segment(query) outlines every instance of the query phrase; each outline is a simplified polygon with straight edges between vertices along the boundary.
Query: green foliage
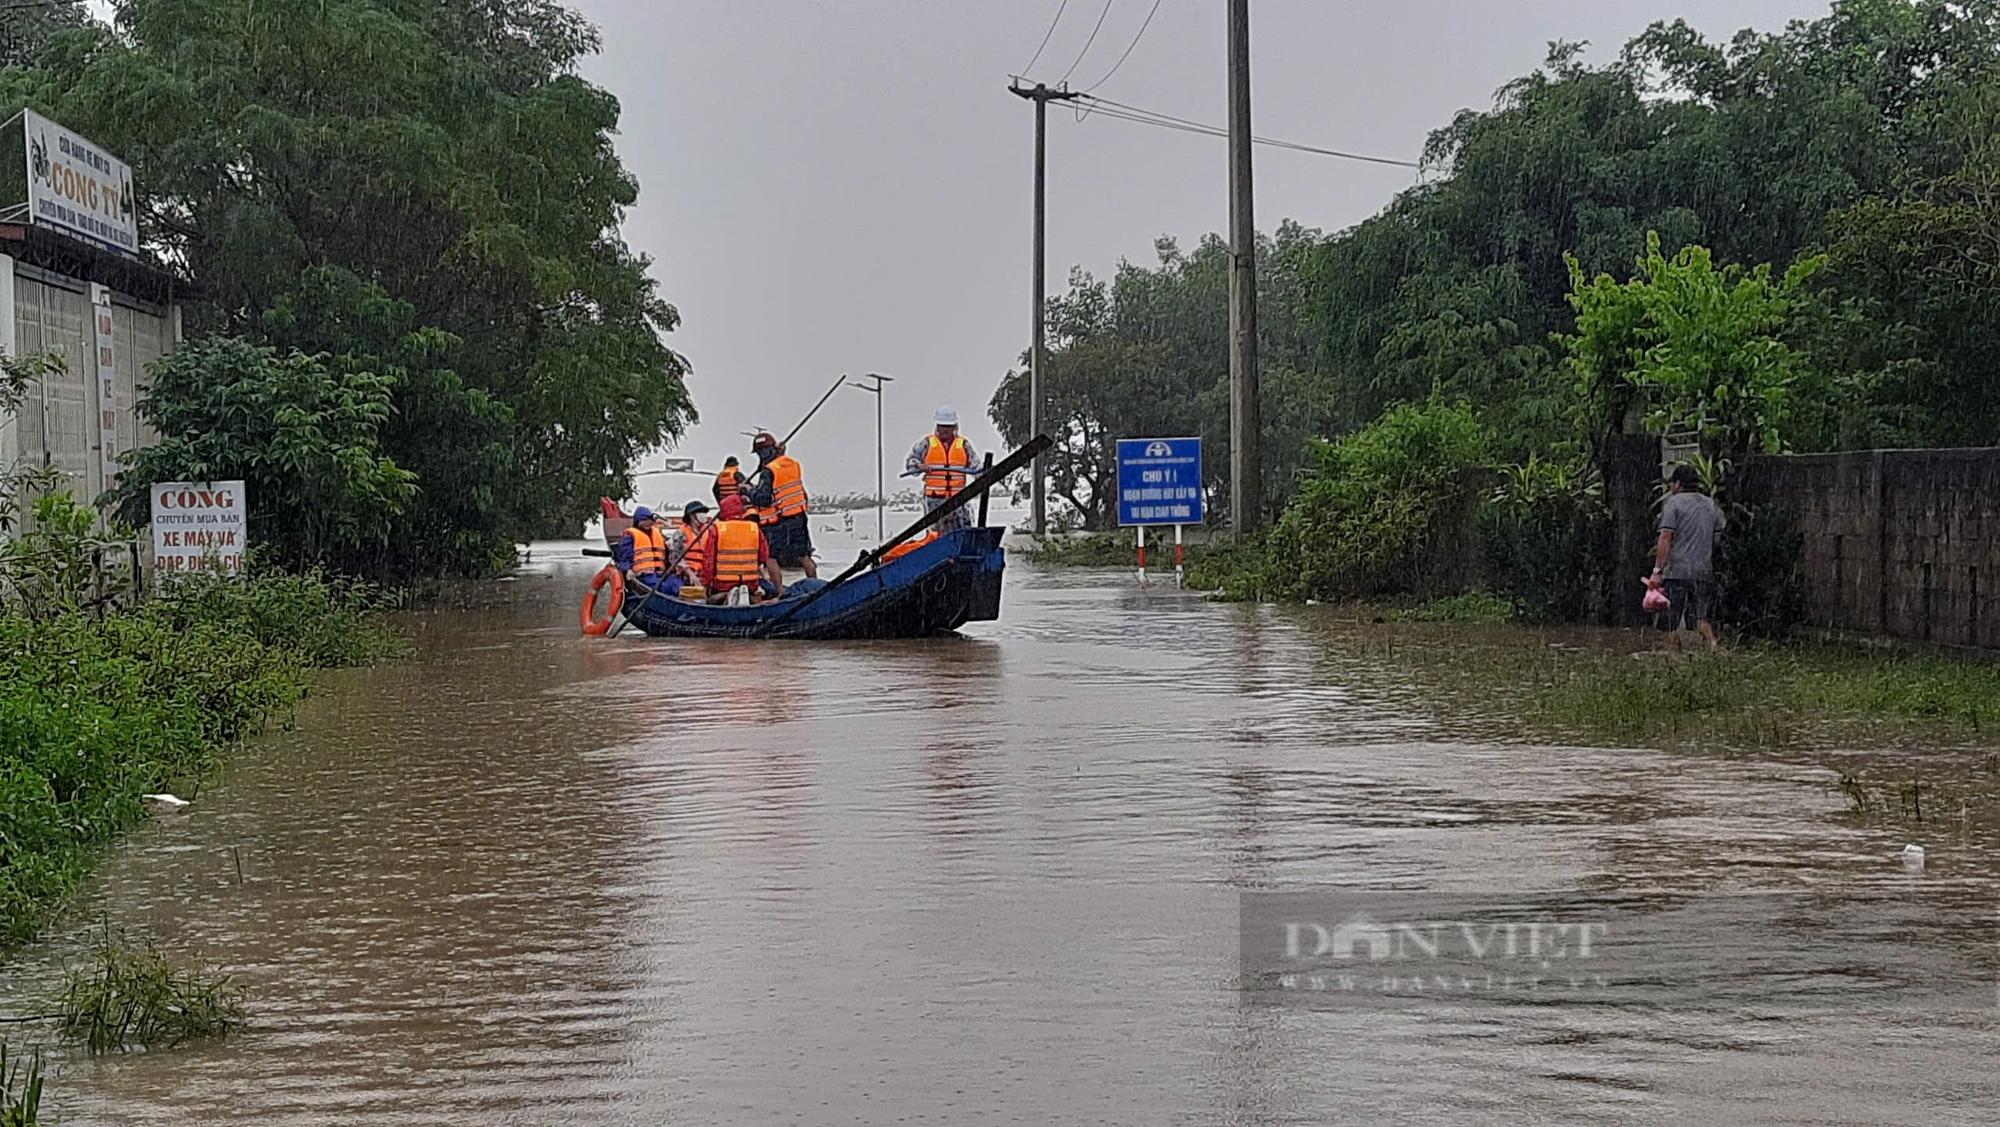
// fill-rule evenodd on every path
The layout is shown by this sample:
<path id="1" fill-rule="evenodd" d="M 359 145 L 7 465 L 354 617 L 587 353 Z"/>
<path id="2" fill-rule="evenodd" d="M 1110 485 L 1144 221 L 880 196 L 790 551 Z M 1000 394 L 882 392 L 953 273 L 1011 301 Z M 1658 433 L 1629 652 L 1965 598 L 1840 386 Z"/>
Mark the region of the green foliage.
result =
<path id="1" fill-rule="evenodd" d="M 270 713 L 299 699 L 312 665 L 361 661 L 394 648 L 367 610 L 365 589 L 335 587 L 314 578 L 233 580 L 196 575 L 133 611 L 96 618 L 72 612 L 39 620 L 0 616 L 0 950 L 28 939 L 85 875 L 99 850 L 144 816 L 141 794 L 195 787 L 227 746 L 258 729 Z"/>
<path id="2" fill-rule="evenodd" d="M 60 1029 L 64 1035 L 85 1045 L 91 1053 L 117 1052 L 133 1045 L 174 1047 L 191 1040 L 224 1037 L 242 1024 L 241 989 L 227 976 L 214 976 L 201 967 L 177 964 L 148 942 L 139 945 L 115 935 L 93 950 L 89 966 L 69 969 L 59 1007 Z"/>
<path id="3" fill-rule="evenodd" d="M 0 1042 L 0 1127 L 36 1127 L 43 1084 L 39 1053 L 22 1063 L 16 1058 L 10 1061 L 9 1050 L 4 1042 Z"/>
<path id="4" fill-rule="evenodd" d="M 92 595 L 93 579 L 98 573 L 92 562 L 116 541 L 101 537 L 96 533 L 97 512 L 78 504 L 66 491 L 39 496 L 28 507 L 29 519 L 20 533 L 0 544 L 0 613 L 10 612 L 32 618 L 45 618 L 82 609 Z"/>
<path id="5" fill-rule="evenodd" d="M 408 509 L 417 492 L 415 477 L 381 452 L 380 434 L 390 417 L 394 377 L 370 371 L 338 370 L 326 354 L 306 355 L 219 336 L 184 344 L 150 367 L 151 385 L 138 404 L 138 413 L 160 433 L 159 443 L 128 452 L 120 494 L 127 517 L 142 519 L 150 484 L 161 481 L 245 480 L 251 533 L 288 563 L 302 566 L 318 559 L 353 564 L 362 549 L 379 549 L 392 535 L 395 517 Z"/>
<path id="6" fill-rule="evenodd" d="M 1413 621 L 1469 623 L 1503 623 L 1515 617 L 1515 608 L 1512 601 L 1481 589 L 1475 589 L 1465 593 L 1433 599 L 1401 613 L 1399 617 Z"/>
<path id="7" fill-rule="evenodd" d="M 1469 405 L 1434 399 L 1424 405 L 1398 404 L 1373 424 L 1337 442 L 1318 445 L 1314 468 L 1250 565 L 1222 560 L 1197 572 L 1196 586 L 1218 586 L 1231 597 L 1349 599 L 1394 594 L 1426 594 L 1465 576 L 1472 510 L 1477 493 L 1476 471 L 1486 462 L 1488 438 Z"/>
<path id="8" fill-rule="evenodd" d="M 12 73 L 10 90 L 132 162 L 148 240 L 194 276 L 190 336 L 231 336 L 275 349 L 290 378 L 341 388 L 367 414 L 385 392 L 390 414 L 374 423 L 374 444 L 341 441 L 338 511 L 308 516 L 318 498 L 279 493 L 258 502 L 302 523 L 280 531 L 312 537 L 284 552 L 388 576 L 490 569 L 520 539 L 583 522 L 601 494 L 624 495 L 636 455 L 677 437 L 696 416 L 682 379 L 688 367 L 661 339 L 679 320 L 617 230 L 638 189 L 612 147 L 618 102 L 575 71 L 598 44 L 594 30 L 570 8 L 545 0 L 126 0 L 116 5 L 117 27 L 58 35 L 35 71 Z M 169 440 L 200 446 L 208 387 L 198 382 L 154 395 Z M 386 463 L 417 475 L 418 495 L 374 512 L 361 500 L 372 489 L 393 501 Z M 289 470 L 272 483 L 290 489 L 315 483 Z"/>
<path id="9" fill-rule="evenodd" d="M 1500 480 L 1481 507 L 1478 520 L 1489 583 L 1513 604 L 1524 619 L 1537 622 L 1580 621 L 1593 617 L 1598 610 L 1609 516 L 1602 499 L 1602 484 L 1588 460 L 1551 461 L 1532 456 L 1524 462 L 1499 468 Z"/>
<path id="10" fill-rule="evenodd" d="M 1606 273 L 1587 280 L 1575 255 L 1565 256 L 1571 273 L 1578 330 L 1562 338 L 1593 435 L 1614 431 L 1632 410 L 1642 411 L 1648 431 L 1697 434 L 1730 449 L 1778 450 L 1789 388 L 1799 370 L 1799 358 L 1777 336 L 1800 289 L 1825 261 L 1817 257 L 1799 261 L 1776 283 L 1767 264 L 1747 272 L 1733 265 L 1717 270 L 1706 247 L 1687 246 L 1669 260 L 1662 256 L 1658 233 L 1650 233 L 1634 279 L 1621 284 Z"/>

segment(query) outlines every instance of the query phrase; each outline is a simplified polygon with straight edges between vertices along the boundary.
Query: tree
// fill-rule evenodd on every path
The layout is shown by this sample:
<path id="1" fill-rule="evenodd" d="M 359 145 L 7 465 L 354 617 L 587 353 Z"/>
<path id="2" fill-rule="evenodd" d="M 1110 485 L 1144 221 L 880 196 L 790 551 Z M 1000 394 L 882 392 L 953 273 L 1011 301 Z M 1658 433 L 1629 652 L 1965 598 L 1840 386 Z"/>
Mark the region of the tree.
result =
<path id="1" fill-rule="evenodd" d="M 525 537 L 578 527 L 602 495 L 626 493 L 636 455 L 677 437 L 696 416 L 683 382 L 687 364 L 660 340 L 679 320 L 616 231 L 637 190 L 610 143 L 620 115 L 616 100 L 575 73 L 598 40 L 581 16 L 550 0 L 120 0 L 117 36 L 101 29 L 56 37 L 35 77 L 16 79 L 22 95 L 129 159 L 142 195 L 142 227 L 157 252 L 194 275 L 190 329 L 327 355 L 337 369 L 390 373 L 392 417 L 379 431 L 385 454 L 421 475 L 422 487 L 375 566 L 398 573 L 485 569 Z"/>
<path id="2" fill-rule="evenodd" d="M 151 387 L 136 407 L 142 417 L 162 434 L 158 444 L 129 452 L 121 499 L 130 519 L 141 519 L 150 483 L 167 480 L 245 480 L 251 533 L 292 566 L 328 561 L 356 568 L 366 565 L 359 553 L 385 546 L 417 495 L 416 478 L 381 452 L 380 433 L 390 416 L 393 378 L 375 372 L 355 370 L 323 354 L 288 353 L 228 337 L 210 337 L 183 345 L 151 365 Z"/>
<path id="3" fill-rule="evenodd" d="M 1800 358 L 1777 336 L 1804 283 L 1825 263 L 1820 257 L 1801 260 L 1774 283 L 1768 263 L 1747 271 L 1733 264 L 1717 270 L 1706 247 L 1688 246 L 1669 260 L 1662 256 L 1658 234 L 1651 234 L 1633 280 L 1622 284 L 1605 273 L 1588 280 L 1574 257 L 1569 257 L 1577 331 L 1562 338 L 1592 438 L 1617 430 L 1637 411 L 1651 433 L 1694 433 L 1730 452 L 1779 450 L 1789 388 L 1800 372 Z"/>

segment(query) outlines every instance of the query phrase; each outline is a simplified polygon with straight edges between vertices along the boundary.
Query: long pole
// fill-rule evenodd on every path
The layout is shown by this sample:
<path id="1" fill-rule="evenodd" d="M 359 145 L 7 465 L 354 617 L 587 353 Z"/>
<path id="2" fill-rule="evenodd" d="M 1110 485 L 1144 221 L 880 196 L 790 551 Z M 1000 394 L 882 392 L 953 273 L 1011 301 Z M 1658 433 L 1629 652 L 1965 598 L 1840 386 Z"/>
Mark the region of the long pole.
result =
<path id="1" fill-rule="evenodd" d="M 893 382 L 893 378 L 879 373 L 868 373 L 862 378 L 874 382 L 864 383 L 850 381 L 849 386 L 873 393 L 876 399 L 877 413 L 878 543 L 886 534 L 884 513 L 886 502 L 883 468 L 885 457 L 882 402 L 885 382 Z"/>
<path id="2" fill-rule="evenodd" d="M 1033 254 L 1033 328 L 1031 367 L 1031 395 L 1029 429 L 1031 435 L 1042 434 L 1042 377 L 1045 361 L 1045 318 L 1046 120 L 1047 98 L 1038 96 L 1035 101 L 1035 160 Z M 1045 468 L 1042 457 L 1037 454 L 1031 464 L 1031 505 L 1033 534 L 1038 537 L 1046 536 Z"/>
<path id="3" fill-rule="evenodd" d="M 1259 381 L 1257 335 L 1255 240 L 1253 192 L 1248 0 L 1229 0 L 1228 20 L 1230 269 L 1231 485 L 1231 522 L 1238 533 L 1253 531 L 1260 525 L 1262 514 Z"/>
<path id="4" fill-rule="evenodd" d="M 1032 267 L 1032 341 L 1030 363 L 1030 435 L 1040 436 L 1043 432 L 1043 379 L 1046 357 L 1045 343 L 1046 267 L 1045 240 L 1046 202 L 1046 111 L 1048 102 L 1073 100 L 1081 95 L 1064 89 L 1052 90 L 1040 82 L 1031 88 L 1022 86 L 1017 80 L 1009 89 L 1016 95 L 1033 101 L 1035 106 L 1034 197 Z M 1046 535 L 1047 519 L 1044 458 L 1039 453 L 1034 456 L 1031 468 L 1032 529 L 1036 536 Z"/>

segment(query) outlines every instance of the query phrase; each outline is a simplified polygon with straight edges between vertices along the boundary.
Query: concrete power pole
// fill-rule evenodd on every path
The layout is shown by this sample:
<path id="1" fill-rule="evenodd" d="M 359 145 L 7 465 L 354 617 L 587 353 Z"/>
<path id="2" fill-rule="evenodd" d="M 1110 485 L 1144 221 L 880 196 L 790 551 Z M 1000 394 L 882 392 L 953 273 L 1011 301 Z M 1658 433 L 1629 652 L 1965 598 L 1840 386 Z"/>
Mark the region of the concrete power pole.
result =
<path id="1" fill-rule="evenodd" d="M 1253 193 L 1248 0 L 1229 0 L 1228 28 L 1230 252 L 1231 505 L 1230 514 L 1235 532 L 1252 532 L 1261 525 L 1263 502 L 1261 484 L 1261 417 L 1259 386 L 1256 295 L 1255 232 Z"/>
<path id="2" fill-rule="evenodd" d="M 1010 92 L 1035 103 L 1034 205 L 1033 236 L 1033 328 L 1031 358 L 1030 417 L 1029 438 L 1042 434 L 1043 402 L 1042 379 L 1045 361 L 1045 167 L 1046 110 L 1048 102 L 1073 100 L 1081 95 L 1062 89 L 1052 90 L 1040 82 L 1031 88 L 1022 86 L 1018 78 L 1010 87 Z M 1046 536 L 1046 475 L 1043 455 L 1036 454 L 1031 467 L 1032 526 L 1035 536 Z"/>

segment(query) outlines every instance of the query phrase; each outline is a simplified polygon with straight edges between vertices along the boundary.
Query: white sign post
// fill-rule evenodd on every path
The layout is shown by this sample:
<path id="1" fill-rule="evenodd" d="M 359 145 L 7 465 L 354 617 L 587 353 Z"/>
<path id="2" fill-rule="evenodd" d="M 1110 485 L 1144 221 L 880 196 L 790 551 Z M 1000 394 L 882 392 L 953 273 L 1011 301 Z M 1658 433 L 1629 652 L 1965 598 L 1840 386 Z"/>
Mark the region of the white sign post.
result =
<path id="1" fill-rule="evenodd" d="M 172 482 L 155 484 L 150 491 L 155 573 L 207 570 L 238 575 L 244 564 L 246 500 L 245 482 L 238 480 L 215 482 Z"/>
<path id="2" fill-rule="evenodd" d="M 136 253 L 139 246 L 136 209 L 130 167 L 85 138 L 28 109 L 23 114 L 28 178 L 27 201 L 30 223 L 57 228 L 126 254 Z"/>

